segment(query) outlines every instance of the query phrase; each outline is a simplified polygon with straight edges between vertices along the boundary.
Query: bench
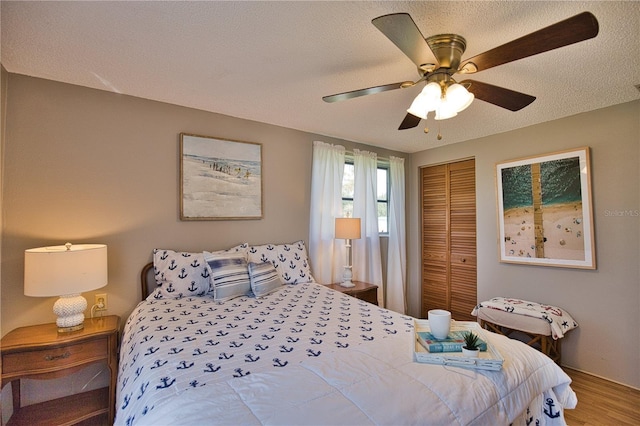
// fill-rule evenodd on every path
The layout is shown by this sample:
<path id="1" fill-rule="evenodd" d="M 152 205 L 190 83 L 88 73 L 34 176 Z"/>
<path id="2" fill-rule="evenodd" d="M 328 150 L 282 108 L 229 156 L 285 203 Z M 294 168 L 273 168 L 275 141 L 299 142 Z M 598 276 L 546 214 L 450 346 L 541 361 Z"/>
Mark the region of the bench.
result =
<path id="1" fill-rule="evenodd" d="M 477 305 L 472 314 L 478 317 L 480 324 L 483 328 L 521 341 L 541 351 L 559 365 L 561 361 L 561 339 L 565 332 L 579 326 L 568 313 L 561 308 L 517 299 L 498 297 Z"/>

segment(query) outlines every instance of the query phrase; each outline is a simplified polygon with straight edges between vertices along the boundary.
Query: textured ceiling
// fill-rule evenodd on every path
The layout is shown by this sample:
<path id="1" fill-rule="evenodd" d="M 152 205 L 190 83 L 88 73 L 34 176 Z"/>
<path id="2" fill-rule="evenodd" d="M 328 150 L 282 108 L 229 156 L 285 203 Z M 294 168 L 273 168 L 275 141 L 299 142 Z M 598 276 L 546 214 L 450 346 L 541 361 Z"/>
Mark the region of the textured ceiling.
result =
<path id="1" fill-rule="evenodd" d="M 1 1 L 1 62 L 8 72 L 33 76 L 205 110 L 406 152 L 414 152 L 515 129 L 640 98 L 640 92 L 634 86 L 640 83 L 640 3 L 636 1 L 614 2 L 544 1 L 392 2 L 155 2 L 15 2 Z M 515 113 L 478 100 L 455 118 L 439 122 L 443 140 L 436 140 L 438 125 L 432 118 L 412 130 L 396 130 L 421 87 L 391 91 L 331 104 L 321 101 L 324 95 L 419 78 L 414 64 L 371 23 L 372 18 L 389 13 L 409 12 L 425 37 L 440 33 L 458 33 L 467 39 L 467 48 L 463 60 L 584 11 L 591 11 L 599 21 L 601 31 L 596 38 L 477 73 L 472 78 L 536 96 L 536 102 Z M 425 135 L 425 125 L 432 129 Z"/>

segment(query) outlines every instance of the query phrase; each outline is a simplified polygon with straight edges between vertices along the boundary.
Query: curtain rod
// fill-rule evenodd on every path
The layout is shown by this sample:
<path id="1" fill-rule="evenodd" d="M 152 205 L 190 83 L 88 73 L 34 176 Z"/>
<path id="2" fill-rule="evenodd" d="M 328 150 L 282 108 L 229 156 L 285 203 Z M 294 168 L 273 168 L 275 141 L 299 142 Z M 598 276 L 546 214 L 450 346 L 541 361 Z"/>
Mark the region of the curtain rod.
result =
<path id="1" fill-rule="evenodd" d="M 378 156 L 378 154 L 376 152 L 377 160 L 378 161 L 385 163 L 389 163 L 390 159 L 388 157 L 384 157 Z M 349 156 L 353 157 L 354 156 L 354 152 L 351 150 L 346 150 L 345 148 L 345 156 Z"/>

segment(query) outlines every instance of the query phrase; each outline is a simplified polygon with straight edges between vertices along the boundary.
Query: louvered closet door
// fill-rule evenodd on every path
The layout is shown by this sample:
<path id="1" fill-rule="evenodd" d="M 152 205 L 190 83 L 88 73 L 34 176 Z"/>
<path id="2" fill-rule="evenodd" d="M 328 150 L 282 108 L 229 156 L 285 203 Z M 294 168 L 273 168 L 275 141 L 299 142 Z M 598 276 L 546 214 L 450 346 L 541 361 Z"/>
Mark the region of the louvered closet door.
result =
<path id="1" fill-rule="evenodd" d="M 471 313 L 476 303 L 477 296 L 476 265 L 476 214 L 475 191 L 475 160 L 449 164 L 449 173 L 450 183 L 449 187 L 450 201 L 450 232 L 449 236 L 450 244 L 450 308 L 453 318 L 460 320 L 475 320 Z"/>
<path id="2" fill-rule="evenodd" d="M 477 301 L 476 278 L 476 229 L 475 200 L 475 160 L 468 160 L 460 162 L 430 167 L 422 169 L 422 191 L 423 247 L 422 258 L 423 262 L 422 279 L 422 316 L 426 317 L 428 309 L 450 309 L 455 320 L 476 320 L 470 313 Z"/>
<path id="3" fill-rule="evenodd" d="M 427 317 L 427 311 L 431 309 L 447 309 L 449 304 L 448 277 L 448 223 L 447 176 L 447 167 L 443 165 L 430 167 L 422 169 L 422 315 L 423 319 Z"/>

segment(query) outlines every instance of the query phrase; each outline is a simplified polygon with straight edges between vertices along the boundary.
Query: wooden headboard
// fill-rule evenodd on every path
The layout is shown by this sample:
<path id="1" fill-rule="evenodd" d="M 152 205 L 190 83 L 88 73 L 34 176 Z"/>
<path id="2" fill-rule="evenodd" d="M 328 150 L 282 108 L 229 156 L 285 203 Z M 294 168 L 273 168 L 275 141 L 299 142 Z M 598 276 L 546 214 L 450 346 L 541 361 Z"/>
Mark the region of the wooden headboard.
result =
<path id="1" fill-rule="evenodd" d="M 141 287 L 142 291 L 141 296 L 141 300 L 144 300 L 147 296 L 153 292 L 157 285 L 155 278 L 154 263 L 150 262 L 143 267 L 141 273 Z"/>

